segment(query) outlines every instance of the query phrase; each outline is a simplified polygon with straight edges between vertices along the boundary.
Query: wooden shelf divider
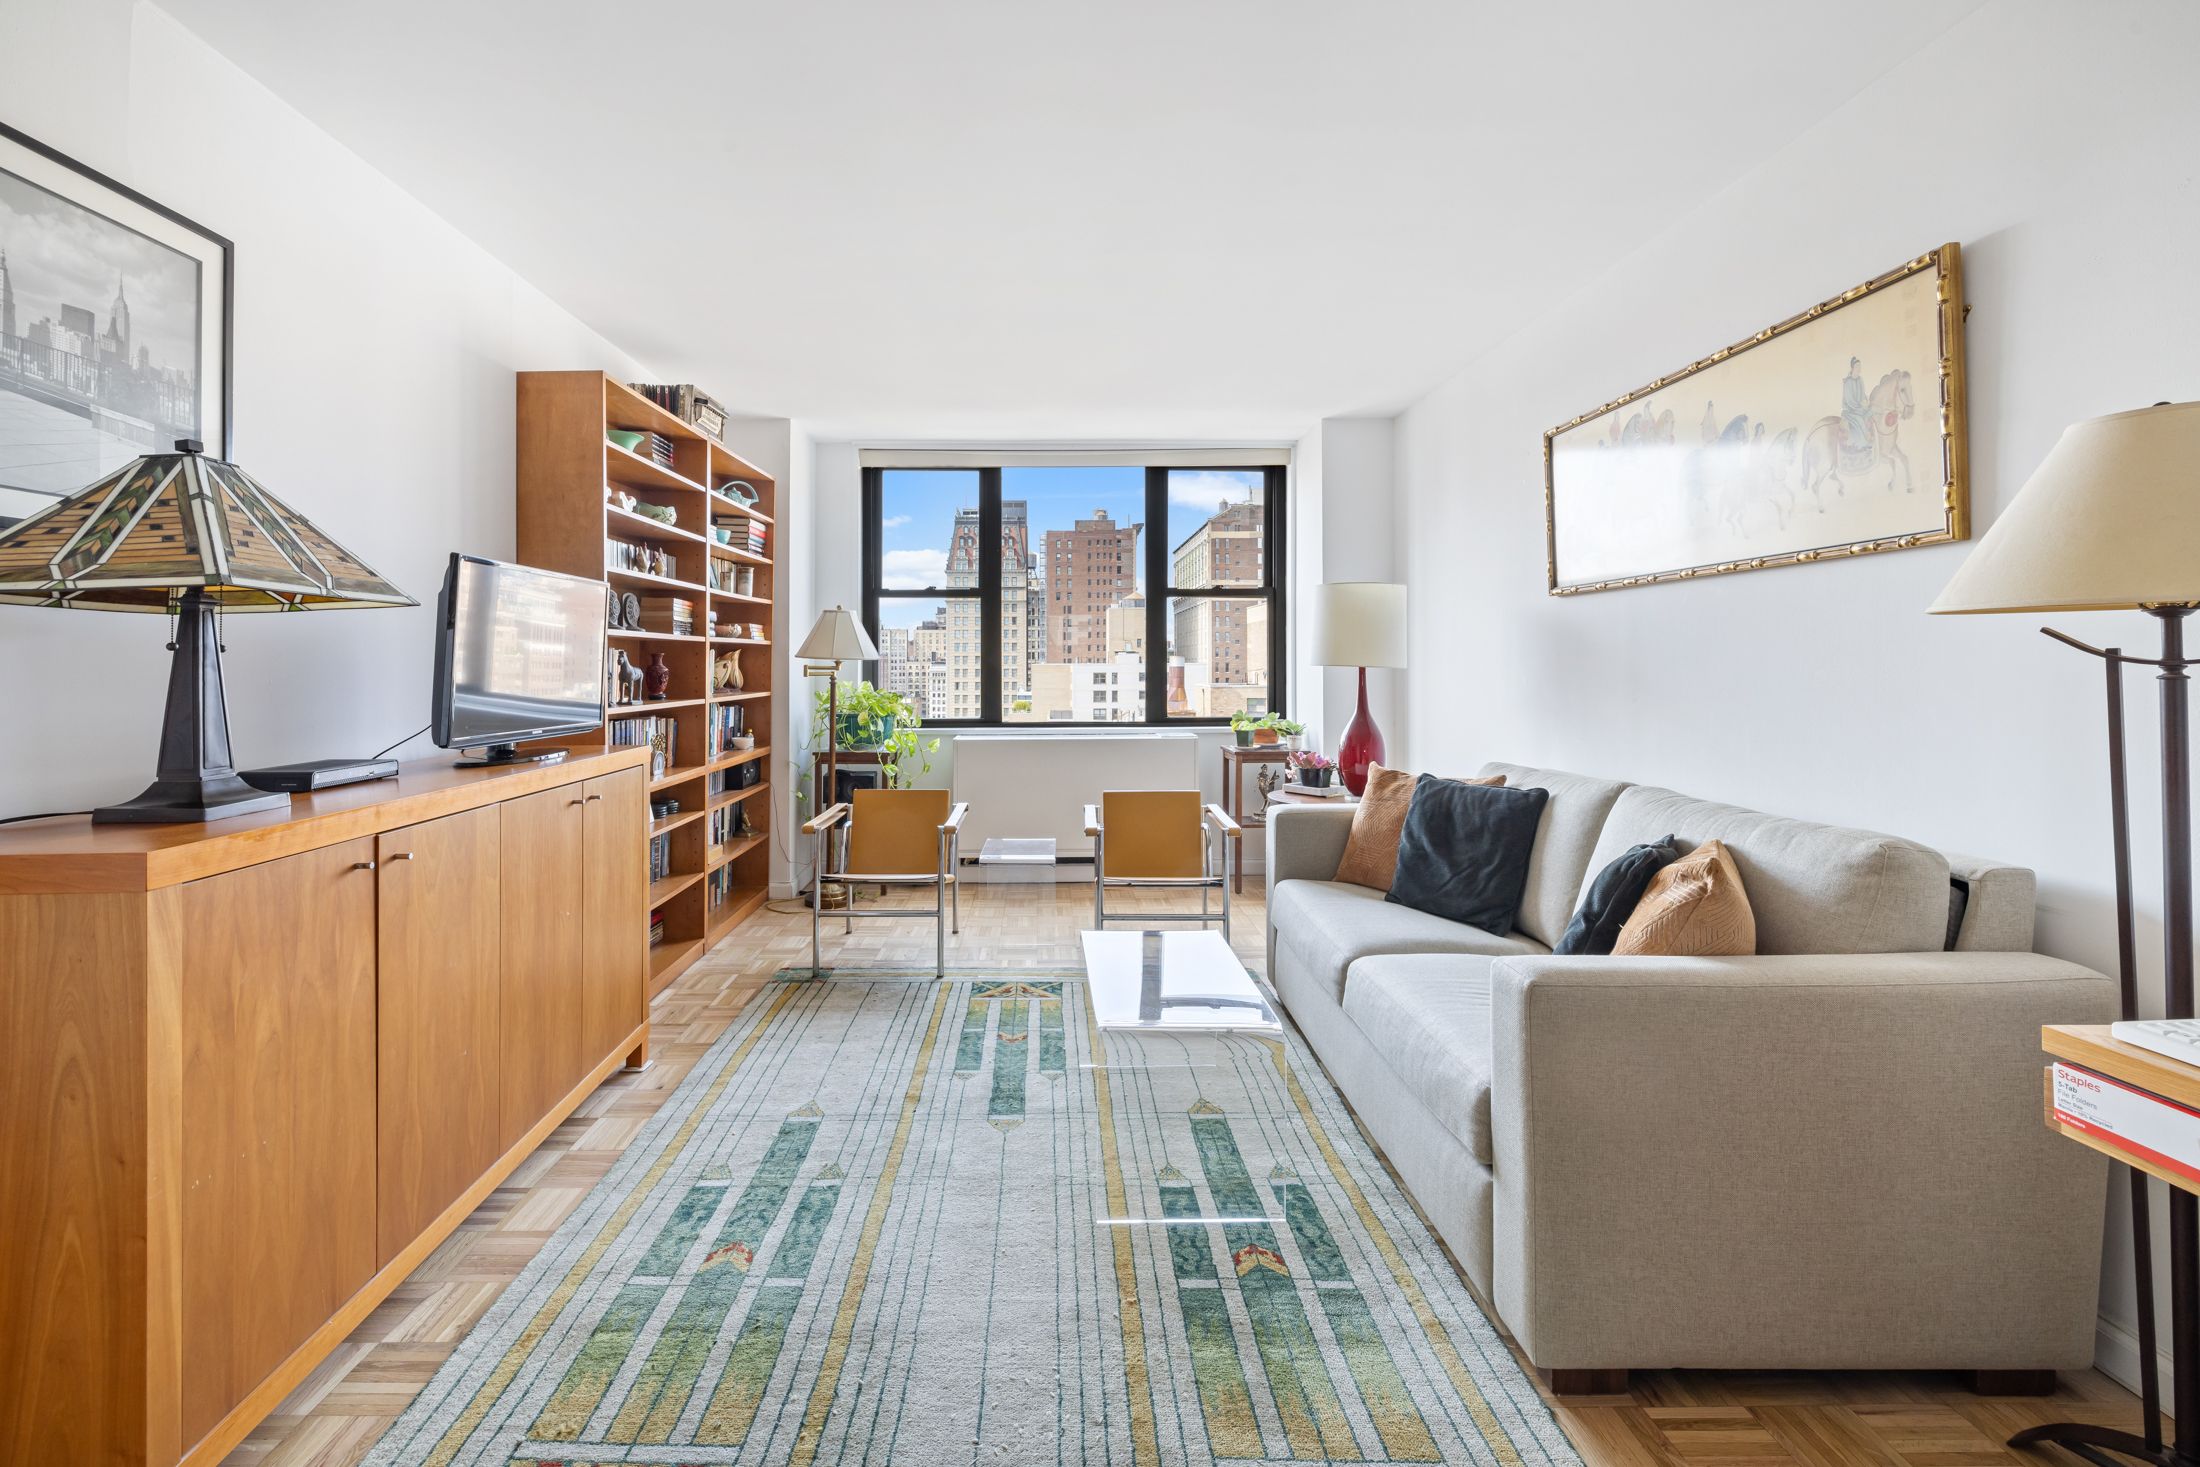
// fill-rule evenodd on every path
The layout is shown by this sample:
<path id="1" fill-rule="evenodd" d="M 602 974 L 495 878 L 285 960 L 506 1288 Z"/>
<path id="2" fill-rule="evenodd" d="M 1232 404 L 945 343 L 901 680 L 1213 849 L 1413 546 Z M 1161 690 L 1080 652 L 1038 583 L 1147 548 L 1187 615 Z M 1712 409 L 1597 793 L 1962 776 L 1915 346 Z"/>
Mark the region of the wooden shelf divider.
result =
<path id="1" fill-rule="evenodd" d="M 692 633 L 620 628 L 606 635 L 606 671 L 622 650 L 636 666 L 662 655 L 673 676 L 666 701 L 607 706 L 604 731 L 586 740 L 554 740 L 572 747 L 601 748 L 657 717 L 677 738 L 672 761 L 649 778 L 649 795 L 677 799 L 681 810 L 647 826 L 658 872 L 646 897 L 658 936 L 649 952 L 652 996 L 762 906 L 770 881 L 770 782 L 735 787 L 742 766 L 767 762 L 778 677 L 768 651 L 780 636 L 776 595 L 778 485 L 770 474 L 626 385 L 599 371 L 518 373 L 517 558 L 527 564 L 605 580 L 608 590 L 639 595 L 652 625 L 669 625 L 647 605 L 654 596 L 685 596 L 697 617 Z M 671 576 L 611 567 L 607 545 L 614 540 L 663 551 L 674 567 Z M 612 429 L 655 433 L 670 442 L 671 466 L 610 442 Z M 714 752 L 713 730 L 730 709 L 741 709 L 742 732 L 757 736 L 759 748 Z M 712 663 L 730 653 L 741 657 L 742 688 L 717 690 Z M 616 493 L 671 510 L 671 523 L 621 507 Z M 720 490 L 737 480 L 756 493 L 753 507 Z M 718 628 L 761 626 L 763 636 L 713 635 Z M 750 551 L 752 526 L 760 527 L 767 554 Z M 760 795 L 765 798 L 745 817 L 726 813 Z M 737 566 L 751 593 L 733 591 Z M 729 530 L 734 544 L 718 543 L 717 528 Z"/>

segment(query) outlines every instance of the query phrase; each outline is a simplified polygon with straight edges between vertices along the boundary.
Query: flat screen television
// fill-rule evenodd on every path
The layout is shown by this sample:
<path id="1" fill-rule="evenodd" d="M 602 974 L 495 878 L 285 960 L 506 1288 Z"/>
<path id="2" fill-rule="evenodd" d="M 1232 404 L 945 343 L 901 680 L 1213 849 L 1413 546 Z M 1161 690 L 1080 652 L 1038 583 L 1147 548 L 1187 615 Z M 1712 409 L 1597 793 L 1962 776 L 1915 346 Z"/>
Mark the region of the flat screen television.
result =
<path id="1" fill-rule="evenodd" d="M 562 750 L 521 755 L 517 743 L 595 730 L 602 725 L 607 593 L 602 582 L 454 552 L 439 595 L 432 732 L 436 743 L 446 749 L 483 749 L 483 756 L 461 764 L 497 764 L 562 756 Z"/>

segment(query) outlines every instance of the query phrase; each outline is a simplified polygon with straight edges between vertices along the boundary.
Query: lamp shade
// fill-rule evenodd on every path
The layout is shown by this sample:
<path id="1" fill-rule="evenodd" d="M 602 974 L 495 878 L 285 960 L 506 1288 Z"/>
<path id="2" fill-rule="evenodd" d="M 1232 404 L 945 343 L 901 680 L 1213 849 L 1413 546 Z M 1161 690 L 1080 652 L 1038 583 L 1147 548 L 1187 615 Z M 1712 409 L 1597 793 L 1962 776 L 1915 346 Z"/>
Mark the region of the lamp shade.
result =
<path id="1" fill-rule="evenodd" d="M 0 533 L 0 602 L 166 614 L 187 591 L 199 591 L 203 602 L 225 612 L 277 611 L 417 604 L 233 464 L 204 456 L 188 440 L 175 451 L 141 458 Z"/>
<path id="2" fill-rule="evenodd" d="M 2161 405 L 2084 421 L 2070 426 L 1928 610 L 1935 613 L 2099 610 L 2200 603 L 2200 402 Z"/>
<path id="3" fill-rule="evenodd" d="M 836 606 L 823 612 L 797 651 L 796 656 L 806 661 L 834 663 L 875 660 L 879 655 L 875 645 L 857 618 L 843 607 Z"/>
<path id="4" fill-rule="evenodd" d="M 1316 601 L 1312 663 L 1317 666 L 1402 668 L 1407 664 L 1406 587 L 1402 584 L 1378 582 L 1338 582 L 1322 584 Z"/>

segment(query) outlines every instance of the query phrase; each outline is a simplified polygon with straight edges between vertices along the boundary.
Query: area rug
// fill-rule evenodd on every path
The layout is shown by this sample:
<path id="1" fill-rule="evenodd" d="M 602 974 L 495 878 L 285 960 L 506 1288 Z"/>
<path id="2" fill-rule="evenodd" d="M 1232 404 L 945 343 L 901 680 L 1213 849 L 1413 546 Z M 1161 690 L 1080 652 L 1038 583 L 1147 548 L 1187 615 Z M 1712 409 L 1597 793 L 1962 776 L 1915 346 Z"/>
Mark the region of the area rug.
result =
<path id="1" fill-rule="evenodd" d="M 579 1464 L 1149 1464 L 1390 1462 L 1579 1464 L 1552 1417 L 1297 1039 L 1099 1032 L 1076 977 L 840 972 L 821 980 L 784 973 L 723 1036 L 371 1453 L 377 1467 Z"/>

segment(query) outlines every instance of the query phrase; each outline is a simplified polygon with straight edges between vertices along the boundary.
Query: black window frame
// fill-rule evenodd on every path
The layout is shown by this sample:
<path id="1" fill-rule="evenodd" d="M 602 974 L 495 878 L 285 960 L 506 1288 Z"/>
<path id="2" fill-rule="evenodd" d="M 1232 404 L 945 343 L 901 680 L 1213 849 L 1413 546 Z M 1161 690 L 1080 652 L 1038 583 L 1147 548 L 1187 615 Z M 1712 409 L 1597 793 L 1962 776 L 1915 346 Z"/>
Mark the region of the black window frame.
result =
<path id="1" fill-rule="evenodd" d="M 1002 704 L 1002 465 L 971 462 L 927 464 L 916 470 L 978 474 L 979 587 L 900 590 L 883 587 L 883 489 L 887 467 L 866 465 L 861 471 L 862 620 L 876 642 L 881 635 L 880 601 L 978 599 L 981 607 L 980 716 L 974 719 L 925 718 L 926 728 L 1092 729 L 1228 727 L 1228 717 L 1171 717 L 1166 713 L 1170 605 L 1180 599 L 1265 600 L 1268 606 L 1268 709 L 1287 718 L 1285 546 L 1286 471 L 1282 465 L 1254 464 L 1181 466 L 1149 465 L 1145 468 L 1141 588 L 1146 601 L 1145 716 L 1138 720 L 1005 720 Z M 1172 547 L 1168 529 L 1168 474 L 1191 471 L 1260 474 L 1263 499 L 1263 585 L 1179 589 L 1170 584 Z M 881 668 L 874 662 L 865 664 L 864 675 L 876 684 Z"/>

